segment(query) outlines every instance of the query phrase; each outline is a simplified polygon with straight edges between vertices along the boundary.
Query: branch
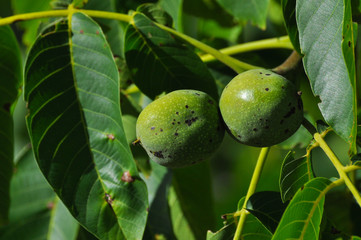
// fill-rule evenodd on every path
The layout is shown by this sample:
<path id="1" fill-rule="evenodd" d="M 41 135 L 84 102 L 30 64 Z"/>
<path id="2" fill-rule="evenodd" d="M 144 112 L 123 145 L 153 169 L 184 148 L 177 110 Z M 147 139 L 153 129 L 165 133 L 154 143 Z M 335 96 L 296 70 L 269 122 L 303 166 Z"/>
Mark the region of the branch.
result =
<path id="1" fill-rule="evenodd" d="M 224 54 L 230 55 L 247 52 L 251 51 L 267 49 L 280 48 L 288 49 L 293 50 L 293 47 L 290 41 L 288 36 L 281 36 L 283 37 L 272 38 L 249 42 L 236 45 L 221 49 L 219 51 Z M 210 62 L 216 60 L 213 55 L 207 54 L 201 55 L 202 62 Z"/>
<path id="2" fill-rule="evenodd" d="M 295 68 L 299 62 L 302 58 L 297 52 L 298 51 L 293 51 L 289 57 L 280 65 L 273 69 L 271 70 L 273 71 L 281 75 L 282 75 Z"/>
<path id="3" fill-rule="evenodd" d="M 345 170 L 347 170 L 347 167 L 343 166 L 337 157 L 332 150 L 325 141 L 320 133 L 316 132 L 312 124 L 307 121 L 309 120 L 304 119 L 302 123 L 305 127 L 306 129 L 310 131 L 311 134 L 313 134 L 315 140 L 331 161 L 332 163 L 336 169 L 340 177 L 345 183 L 348 188 L 353 195 L 357 202 L 360 207 L 361 207 L 361 198 L 360 194 L 348 176 Z M 313 129 L 310 127 L 312 125 Z"/>

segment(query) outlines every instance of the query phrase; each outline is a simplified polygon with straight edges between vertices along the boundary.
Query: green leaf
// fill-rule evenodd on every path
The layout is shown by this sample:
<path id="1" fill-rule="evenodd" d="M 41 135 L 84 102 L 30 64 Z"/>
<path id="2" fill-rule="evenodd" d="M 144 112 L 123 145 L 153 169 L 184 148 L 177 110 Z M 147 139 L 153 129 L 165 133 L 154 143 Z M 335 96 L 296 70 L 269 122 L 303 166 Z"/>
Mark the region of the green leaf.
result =
<path id="1" fill-rule="evenodd" d="M 169 190 L 168 196 L 168 200 L 170 215 L 174 232 L 176 239 L 180 239 L 195 240 L 197 239 L 194 232 L 192 231 L 191 226 L 184 213 L 183 209 L 182 209 L 180 201 L 173 187 L 172 186 Z M 204 239 L 204 236 L 202 236 L 201 239 Z"/>
<path id="2" fill-rule="evenodd" d="M 143 234 L 147 215 L 147 192 L 145 184 L 140 178 L 125 135 L 121 118 L 118 73 L 112 54 L 100 27 L 88 17 L 80 13 L 75 13 L 68 21 L 62 20 L 48 27 L 39 37 L 29 53 L 25 70 L 25 99 L 28 103 L 29 113 L 27 117 L 27 125 L 33 146 L 36 159 L 45 177 L 77 220 L 91 232 L 98 237 L 104 239 L 124 238 L 131 239 L 141 239 Z"/>
<path id="3" fill-rule="evenodd" d="M 361 220 L 359 216 L 361 215 L 361 209 L 355 201 L 353 197 L 349 192 L 343 191 L 334 191 L 327 194 L 325 201 L 324 212 L 324 216 L 328 218 L 332 222 L 334 229 L 337 229 L 337 231 L 349 235 L 347 236 L 356 235 L 361 235 L 361 230 L 360 228 L 361 224 Z"/>
<path id="4" fill-rule="evenodd" d="M 165 25 L 169 27 L 172 27 L 173 23 L 172 21 L 172 17 L 158 5 L 151 3 L 146 3 L 137 7 L 137 11 L 144 14 L 146 16 L 153 21 L 154 21 L 163 25 Z"/>
<path id="5" fill-rule="evenodd" d="M 253 24 L 256 25 L 262 29 L 266 29 L 267 9 L 268 11 L 269 0 L 239 0 L 235 1 L 233 0 L 217 0 L 218 3 L 232 15 L 238 20 L 244 24 L 249 21 Z"/>
<path id="6" fill-rule="evenodd" d="M 59 199 L 58 199 L 53 191 L 42 175 L 33 156 L 33 153 L 29 147 L 23 156 L 20 158 L 15 167 L 16 170 L 12 179 L 11 186 L 11 197 L 10 224 L 0 230 L 0 239 L 46 239 L 50 240 L 57 239 L 75 239 L 79 225 Z"/>
<path id="7" fill-rule="evenodd" d="M 294 48 L 297 52 L 301 54 L 300 46 L 298 29 L 297 28 L 296 17 L 295 12 L 296 14 L 296 0 L 282 0 L 281 2 L 283 13 L 284 22 L 286 27 L 287 32 L 289 36 L 291 42 Z"/>
<path id="8" fill-rule="evenodd" d="M 6 222 L 8 218 L 9 204 L 9 193 L 10 181 L 13 170 L 14 133 L 13 118 L 13 113 L 16 101 L 20 92 L 22 81 L 22 64 L 20 50 L 15 35 L 9 26 L 1 26 L 0 29 L 0 86 L 0 163 L 0 194 L 1 198 L 0 205 L 0 226 Z"/>
<path id="9" fill-rule="evenodd" d="M 300 188 L 304 186 L 304 184 L 311 180 L 314 176 L 312 168 L 311 153 L 295 159 L 294 152 L 290 151 L 286 156 L 282 164 L 280 177 L 279 182 L 281 195 L 283 202 L 290 200 Z"/>
<path id="10" fill-rule="evenodd" d="M 122 38 L 121 37 L 122 31 L 119 24 L 119 21 L 110 19 L 99 18 L 95 18 L 96 22 L 101 26 L 108 42 L 114 55 L 121 56 L 123 56 L 122 42 Z M 106 11 L 111 12 L 115 12 L 115 0 L 87 0 L 87 2 L 84 7 L 84 9 L 91 10 Z"/>
<path id="11" fill-rule="evenodd" d="M 293 199 L 292 199 L 283 215 L 281 220 L 272 239 L 276 240 L 291 239 L 298 239 L 317 240 L 319 235 L 321 221 L 323 212 L 324 198 L 325 195 L 333 186 L 331 181 L 325 178 L 314 178 L 307 183 L 303 188 L 299 189 Z"/>
<path id="12" fill-rule="evenodd" d="M 50 10 L 51 8 L 51 4 L 50 4 L 52 0 L 41 0 L 31 1 L 15 0 L 11 0 L 14 13 L 14 14 L 18 14 Z M 35 40 L 38 34 L 38 28 L 41 22 L 41 20 L 36 19 L 34 20 L 29 20 L 21 22 L 20 23 L 21 28 L 23 28 L 25 32 L 23 36 L 22 37 L 23 43 L 28 46 L 31 46 L 32 44 Z"/>
<path id="13" fill-rule="evenodd" d="M 214 233 L 210 231 L 207 232 L 207 240 L 232 240 L 234 236 L 235 230 L 236 232 L 236 227 L 235 223 L 231 223 L 221 228 L 221 229 Z"/>
<path id="14" fill-rule="evenodd" d="M 183 215 L 194 235 L 195 239 L 204 239 L 208 230 L 215 228 L 215 218 L 214 210 L 213 195 L 209 162 L 207 161 L 194 165 L 190 167 L 175 169 L 173 171 L 173 187 Z M 177 236 L 176 226 L 174 226 L 175 235 Z"/>
<path id="15" fill-rule="evenodd" d="M 283 203 L 279 192 L 266 191 L 262 192 L 258 192 L 252 195 L 247 202 L 247 206 L 246 207 L 248 211 L 252 213 L 269 231 L 274 232 L 281 218 L 283 213 L 287 206 L 287 204 Z"/>
<path id="16" fill-rule="evenodd" d="M 272 234 L 253 214 L 247 214 L 245 222 L 241 234 L 240 239 L 247 240 L 271 240 Z M 227 214 L 222 216 L 226 219 L 226 225 L 215 233 L 208 231 L 207 236 L 207 240 L 229 240 L 233 239 L 235 233 L 236 227 L 235 218 L 232 216 L 235 214 Z M 244 203 L 245 197 L 244 197 L 239 200 L 237 209 L 240 210 L 242 209 Z"/>
<path id="17" fill-rule="evenodd" d="M 148 196 L 150 204 L 148 221 L 147 222 L 147 227 L 151 235 L 152 240 L 157 238 L 155 237 L 161 235 L 168 239 L 175 239 L 173 231 L 172 224 L 170 217 L 168 202 L 168 194 L 171 183 L 172 176 L 171 171 L 164 167 L 155 163 L 152 160 L 151 164 L 152 168 L 152 172 L 149 177 L 145 179 L 148 189 Z"/>
<path id="18" fill-rule="evenodd" d="M 221 4 L 216 0 L 203 0 L 199 1 L 189 0 L 182 0 L 183 2 L 182 11 L 187 14 L 195 16 L 199 18 L 211 19 L 216 21 L 221 25 L 227 27 L 234 26 L 234 19 L 232 15 L 228 13 L 227 9 L 222 8 Z M 184 13 L 183 15 L 183 20 L 186 16 Z M 185 27 L 187 27 L 186 24 Z"/>
<path id="19" fill-rule="evenodd" d="M 174 28 L 179 31 L 182 32 L 182 10 L 183 0 L 160 0 L 158 4 L 167 12 L 168 12 L 171 17 L 172 17 L 173 21 Z"/>
<path id="20" fill-rule="evenodd" d="M 296 5 L 296 17 L 300 38 L 301 51 L 304 55 L 303 62 L 305 70 L 309 78 L 314 95 L 319 96 L 321 100 L 319 107 L 323 116 L 328 124 L 334 129 L 337 134 L 350 144 L 351 151 L 355 153 L 356 149 L 356 126 L 357 122 L 356 115 L 356 88 L 355 69 L 354 46 L 353 25 L 351 19 L 351 11 L 349 1 L 337 0 L 299 0 Z"/>
<path id="21" fill-rule="evenodd" d="M 206 66 L 196 54 L 178 41 L 170 34 L 154 25 L 154 23 L 141 14 L 134 15 L 134 27 L 130 24 L 126 32 L 125 41 L 125 53 L 126 61 L 130 70 L 133 75 L 133 79 L 135 83 L 144 94 L 153 99 L 163 92 L 168 92 L 179 89 L 193 89 L 202 91 L 207 93 L 218 100 L 217 88 L 215 82 Z"/>
<path id="22" fill-rule="evenodd" d="M 305 148 L 309 145 L 313 138 L 312 134 L 302 125 L 299 128 L 291 137 L 277 145 L 278 146 L 284 149 L 290 150 L 295 148 L 297 147 L 301 148 Z M 304 117 L 308 120 L 313 124 L 315 122 L 310 115 L 304 112 Z"/>

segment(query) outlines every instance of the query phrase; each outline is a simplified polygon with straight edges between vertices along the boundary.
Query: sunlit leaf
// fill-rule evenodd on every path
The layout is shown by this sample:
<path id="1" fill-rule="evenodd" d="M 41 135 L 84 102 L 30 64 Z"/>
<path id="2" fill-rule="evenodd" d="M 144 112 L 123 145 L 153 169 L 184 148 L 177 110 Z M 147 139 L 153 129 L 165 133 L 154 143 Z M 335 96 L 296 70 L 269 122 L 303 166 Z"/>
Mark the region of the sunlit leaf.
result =
<path id="1" fill-rule="evenodd" d="M 213 98 L 218 99 L 217 88 L 214 80 L 208 70 L 206 66 L 195 53 L 190 50 L 189 48 L 178 41 L 170 34 L 154 25 L 154 23 L 141 14 L 134 15 L 134 24 L 129 26 L 126 32 L 125 41 L 125 55 L 127 64 L 133 76 L 134 81 L 141 91 L 149 97 L 154 98 L 163 92 L 168 92 L 179 89 L 193 89 L 202 91 L 210 94 Z"/>
<path id="2" fill-rule="evenodd" d="M 315 95 L 320 97 L 319 107 L 323 116 L 328 124 L 334 129 L 337 134 L 350 144 L 350 148 L 352 152 L 356 153 L 356 147 L 355 143 L 356 139 L 356 89 L 355 66 L 353 26 L 351 16 L 350 1 L 342 0 L 298 0 L 296 6 L 296 17 L 300 38 L 301 52 L 305 55 L 303 59 L 304 67 L 310 81 L 313 92 Z"/>
<path id="3" fill-rule="evenodd" d="M 318 239 L 323 211 L 324 199 L 325 194 L 332 188 L 332 182 L 325 178 L 314 178 L 306 184 L 303 188 L 299 189 L 295 196 L 293 197 L 284 213 L 280 222 L 273 236 L 273 240 L 299 239 L 316 240 Z"/>
<path id="4" fill-rule="evenodd" d="M 1 198 L 0 205 L 0 226 L 4 224 L 7 221 L 9 208 L 9 191 L 10 181 L 13 170 L 14 133 L 13 118 L 13 113 L 16 101 L 20 92 L 20 86 L 22 83 L 22 63 L 20 51 L 15 35 L 9 26 L 1 26 L 0 29 L 0 95 L 0 164 L 0 194 Z"/>
<path id="5" fill-rule="evenodd" d="M 281 197 L 284 202 L 291 199 L 295 194 L 302 186 L 313 178 L 314 178 L 313 169 L 312 171 L 311 153 L 307 155 L 297 158 L 294 157 L 294 152 L 290 151 L 285 158 L 282 164 L 281 172 L 280 177 L 280 185 Z"/>
<path id="6" fill-rule="evenodd" d="M 146 186 L 140 178 L 124 132 L 120 110 L 120 99 L 118 73 L 112 54 L 100 27 L 91 19 L 80 13 L 76 13 L 70 18 L 70 23 L 64 19 L 48 27 L 37 40 L 29 53 L 25 70 L 25 99 L 28 103 L 29 113 L 27 117 L 27 123 L 36 159 L 45 177 L 77 220 L 91 232 L 100 238 L 105 239 L 125 238 L 130 239 L 141 239 L 146 222 L 147 196 Z"/>

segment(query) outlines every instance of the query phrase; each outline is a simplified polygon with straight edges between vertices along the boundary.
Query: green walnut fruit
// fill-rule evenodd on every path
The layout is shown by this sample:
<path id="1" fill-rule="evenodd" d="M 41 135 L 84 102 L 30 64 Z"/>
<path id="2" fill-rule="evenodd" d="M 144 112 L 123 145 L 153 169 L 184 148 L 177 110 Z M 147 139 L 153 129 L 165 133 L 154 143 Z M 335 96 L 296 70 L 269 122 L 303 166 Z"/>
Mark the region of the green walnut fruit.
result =
<path id="1" fill-rule="evenodd" d="M 206 159 L 218 148 L 222 141 L 224 136 L 224 130 L 216 101 L 207 94 L 203 92 L 194 90 L 177 90 L 162 97 L 149 104 L 140 114 L 137 120 L 136 127 L 136 131 L 137 137 L 151 159 L 161 165 L 172 168 L 183 167 L 194 164 Z"/>
<path id="2" fill-rule="evenodd" d="M 240 142 L 247 145 L 259 147 L 271 146 L 279 143 L 290 137 L 299 127 L 303 119 L 303 106 L 300 94 L 293 83 L 281 76 L 265 69 L 255 69 L 241 73 L 231 80 L 222 93 L 220 100 L 220 109 L 223 119 L 232 135 Z"/>

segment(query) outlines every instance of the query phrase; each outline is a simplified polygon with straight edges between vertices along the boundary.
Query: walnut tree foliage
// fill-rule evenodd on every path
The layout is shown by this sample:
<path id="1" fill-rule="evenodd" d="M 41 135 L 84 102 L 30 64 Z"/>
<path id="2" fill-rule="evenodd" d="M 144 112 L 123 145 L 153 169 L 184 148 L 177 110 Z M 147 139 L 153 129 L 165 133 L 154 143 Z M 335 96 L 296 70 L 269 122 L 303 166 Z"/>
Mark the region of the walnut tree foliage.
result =
<path id="1" fill-rule="evenodd" d="M 361 93 L 361 42 L 359 26 L 361 13 L 361 0 L 118 0 L 8 0 L 0 3 L 0 240 L 15 239 L 75 239 L 137 239 L 222 240 L 231 239 L 262 240 L 305 239 L 310 240 L 361 239 L 361 153 L 360 101 Z M 228 130 L 212 157 L 198 157 L 201 162 L 184 168 L 167 168 L 152 161 L 148 154 L 163 158 L 163 153 L 144 150 L 136 132 L 136 125 L 139 114 L 150 103 L 175 90 L 187 89 L 204 92 L 215 100 L 215 109 L 225 87 L 236 75 L 251 69 L 267 69 L 285 77 L 297 88 L 299 110 L 304 112 L 302 124 L 292 136 L 276 145 L 259 148 L 243 145 Z M 197 137 L 181 136 L 193 150 L 209 143 L 200 132 Z M 182 124 L 183 129 L 196 126 L 197 116 L 181 122 L 175 119 L 166 126 Z M 266 119 L 257 119 L 276 136 L 285 129 L 277 124 L 269 125 Z M 252 98 L 257 109 L 268 110 L 268 102 Z M 246 110 L 247 116 L 239 115 L 243 122 L 258 114 Z M 242 132 L 253 132 L 260 129 L 243 125 Z M 217 118 L 216 130 L 228 127 Z M 188 151 L 181 155 L 189 166 Z M 172 149 L 172 142 L 166 140 L 163 144 Z M 281 117 L 288 117 L 293 111 L 285 111 Z M 186 105 L 185 113 L 196 114 Z M 250 81 L 247 87 L 254 88 Z"/>

